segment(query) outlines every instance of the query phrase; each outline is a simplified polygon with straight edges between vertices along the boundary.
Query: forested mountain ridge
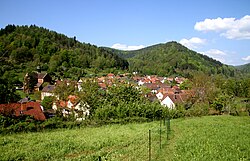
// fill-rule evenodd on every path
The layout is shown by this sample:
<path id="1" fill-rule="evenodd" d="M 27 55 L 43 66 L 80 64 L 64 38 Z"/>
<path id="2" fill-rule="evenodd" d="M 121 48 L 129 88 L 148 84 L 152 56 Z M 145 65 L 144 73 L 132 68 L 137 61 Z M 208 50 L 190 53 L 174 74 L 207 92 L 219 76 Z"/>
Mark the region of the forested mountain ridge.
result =
<path id="1" fill-rule="evenodd" d="M 250 71 L 250 63 L 242 65 L 239 66 L 236 66 L 236 68 L 240 70 L 240 71 L 244 73 L 248 73 L 249 75 Z"/>
<path id="2" fill-rule="evenodd" d="M 14 71 L 18 73 L 26 72 L 34 70 L 39 66 L 42 70 L 58 76 L 76 79 L 85 75 L 87 71 L 91 71 L 98 72 L 105 69 L 128 69 L 128 63 L 125 59 L 121 58 L 114 53 L 90 44 L 81 43 L 74 38 L 69 38 L 62 34 L 40 27 L 34 25 L 28 26 L 21 26 L 9 25 L 0 30 L 0 76 L 4 75 L 6 71 Z"/>
<path id="3" fill-rule="evenodd" d="M 194 71 L 201 71 L 206 73 L 210 75 L 213 74 L 222 74 L 228 76 L 234 76 L 236 71 L 234 67 L 222 64 L 222 63 L 211 58 L 205 55 L 200 54 L 187 48 L 179 43 L 173 41 L 163 44 L 159 44 L 147 47 L 139 50 L 131 51 L 122 51 L 114 49 L 109 48 L 109 50 L 128 60 L 129 62 L 129 67 L 131 71 L 137 71 L 141 73 L 147 74 L 168 75 L 181 75 L 186 76 L 190 75 Z"/>

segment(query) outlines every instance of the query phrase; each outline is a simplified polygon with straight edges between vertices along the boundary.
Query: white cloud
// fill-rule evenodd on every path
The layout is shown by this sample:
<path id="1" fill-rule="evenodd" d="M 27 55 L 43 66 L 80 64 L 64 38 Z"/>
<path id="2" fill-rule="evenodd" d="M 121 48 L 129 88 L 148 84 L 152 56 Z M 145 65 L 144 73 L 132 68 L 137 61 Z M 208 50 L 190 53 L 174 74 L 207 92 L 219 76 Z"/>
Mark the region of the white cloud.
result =
<path id="1" fill-rule="evenodd" d="M 226 53 L 220 50 L 216 49 L 211 49 L 205 52 L 207 56 L 208 55 L 212 55 L 210 56 L 215 55 L 219 55 L 223 56 L 224 55 L 228 55 Z"/>
<path id="2" fill-rule="evenodd" d="M 210 49 L 210 50 L 202 52 L 200 52 L 200 53 L 208 56 L 223 63 L 227 62 L 226 61 L 225 57 L 228 55 L 223 51 L 216 49 Z"/>
<path id="3" fill-rule="evenodd" d="M 220 35 L 225 37 L 229 39 L 250 39 L 250 17 L 248 14 L 240 19 L 232 18 L 222 18 L 218 17 L 217 19 L 205 19 L 204 21 L 198 22 L 195 24 L 194 29 L 200 31 L 210 31 L 221 32 L 221 34 Z"/>
<path id="4" fill-rule="evenodd" d="M 190 39 L 185 39 L 185 38 L 180 40 L 180 43 L 185 46 L 192 49 L 197 49 L 199 45 L 202 45 L 206 43 L 206 41 L 207 40 L 196 37 L 193 37 Z"/>
<path id="5" fill-rule="evenodd" d="M 246 57 L 241 59 L 245 61 L 250 61 L 250 56 L 248 56 Z"/>
<path id="6" fill-rule="evenodd" d="M 235 18 L 223 18 L 223 19 L 219 17 L 220 18 L 214 19 L 205 19 L 204 21 L 198 22 L 195 24 L 194 28 L 199 31 L 220 31 L 230 29 L 232 27 L 235 20 Z"/>
<path id="7" fill-rule="evenodd" d="M 112 48 L 122 50 L 136 50 L 141 49 L 145 47 L 144 45 L 133 46 L 129 46 L 125 44 L 115 43 L 117 44 L 114 44 L 110 47 Z"/>

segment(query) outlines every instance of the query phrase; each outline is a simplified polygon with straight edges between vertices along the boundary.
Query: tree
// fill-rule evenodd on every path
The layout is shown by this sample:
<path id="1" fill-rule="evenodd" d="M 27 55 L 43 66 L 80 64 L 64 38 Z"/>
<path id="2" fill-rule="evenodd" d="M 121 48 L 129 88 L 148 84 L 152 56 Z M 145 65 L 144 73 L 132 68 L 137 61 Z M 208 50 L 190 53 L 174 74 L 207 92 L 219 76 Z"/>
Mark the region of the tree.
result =
<path id="1" fill-rule="evenodd" d="M 83 104 L 87 103 L 90 107 L 90 113 L 92 114 L 95 110 L 96 109 L 103 103 L 102 101 L 104 100 L 103 97 L 105 95 L 105 91 L 100 90 L 97 81 L 94 79 L 84 79 L 81 85 L 81 91 L 79 92 L 79 96 L 82 103 Z"/>
<path id="2" fill-rule="evenodd" d="M 26 74 L 24 78 L 24 92 L 28 94 L 32 92 L 33 92 L 34 88 L 38 81 L 37 78 L 37 73 L 35 72 L 30 72 L 26 73 Z"/>
<path id="3" fill-rule="evenodd" d="M 42 102 L 41 103 L 42 107 L 43 105 L 44 110 L 52 109 L 53 102 L 55 101 L 55 97 L 53 96 L 45 96 Z"/>
<path id="4" fill-rule="evenodd" d="M 57 84 L 55 89 L 54 90 L 55 95 L 59 97 L 59 99 L 66 101 L 69 95 L 73 95 L 77 93 L 76 85 L 75 82 L 61 81 L 63 82 L 61 82 L 58 84 Z"/>
<path id="5" fill-rule="evenodd" d="M 0 78 L 0 105 L 2 102 L 2 104 L 6 103 L 15 102 L 21 99 L 20 95 L 16 94 L 15 92 L 15 90 L 16 92 L 14 84 L 11 81 L 11 77 L 8 79 L 4 79 Z"/>

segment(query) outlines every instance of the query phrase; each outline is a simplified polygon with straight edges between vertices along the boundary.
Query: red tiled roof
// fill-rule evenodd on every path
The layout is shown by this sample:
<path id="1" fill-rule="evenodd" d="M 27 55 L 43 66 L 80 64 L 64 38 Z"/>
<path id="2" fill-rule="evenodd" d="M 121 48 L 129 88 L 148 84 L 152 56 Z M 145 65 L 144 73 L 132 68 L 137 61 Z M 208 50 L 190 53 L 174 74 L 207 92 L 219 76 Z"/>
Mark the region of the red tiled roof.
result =
<path id="1" fill-rule="evenodd" d="M 173 102 L 174 103 L 183 103 L 188 100 L 189 97 L 190 99 L 190 96 L 186 94 L 170 94 L 168 93 L 163 95 L 163 99 L 161 100 L 163 100 L 168 96 Z"/>
<path id="2" fill-rule="evenodd" d="M 114 77 L 115 75 L 112 73 L 110 73 L 106 76 L 110 77 Z"/>
<path id="3" fill-rule="evenodd" d="M 108 86 L 104 83 L 98 83 L 99 87 L 103 88 L 101 89 L 106 89 L 107 87 Z"/>
<path id="4" fill-rule="evenodd" d="M 75 105 L 76 104 L 80 101 L 79 100 L 77 96 L 73 95 L 69 95 L 68 97 L 68 101 L 69 99 L 71 103 Z"/>
<path id="5" fill-rule="evenodd" d="M 153 83 L 146 83 L 143 85 L 152 90 L 155 90 L 159 88 L 159 84 Z"/>
<path id="6" fill-rule="evenodd" d="M 21 114 L 33 116 L 36 120 L 42 120 L 42 121 L 46 119 L 44 114 L 40 107 L 40 104 L 37 102 L 28 102 L 26 103 L 18 103 L 4 104 L 0 104 L 0 113 L 2 113 L 11 112 L 8 114 L 15 114 L 16 116 L 20 116 Z"/>
<path id="7" fill-rule="evenodd" d="M 171 87 L 167 87 L 165 88 L 161 88 L 157 91 L 160 92 L 163 94 L 174 94 L 174 89 L 170 88 Z"/>

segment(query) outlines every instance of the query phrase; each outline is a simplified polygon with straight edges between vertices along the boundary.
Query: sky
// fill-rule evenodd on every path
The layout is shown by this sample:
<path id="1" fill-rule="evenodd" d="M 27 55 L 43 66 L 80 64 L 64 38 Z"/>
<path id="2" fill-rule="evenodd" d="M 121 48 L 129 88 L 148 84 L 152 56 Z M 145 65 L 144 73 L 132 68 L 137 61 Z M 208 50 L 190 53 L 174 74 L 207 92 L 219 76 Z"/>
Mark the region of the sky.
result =
<path id="1" fill-rule="evenodd" d="M 75 37 L 81 42 L 93 44 L 99 46 L 104 46 L 124 50 L 134 50 L 160 43 L 165 43 L 171 41 L 179 42 L 190 49 L 218 60 L 225 64 L 232 65 L 240 65 L 250 63 L 250 0 L 152 0 L 67 0 L 0 0 L 0 28 L 4 28 L 7 24 L 24 25 L 35 25 L 64 34 L 69 37 Z"/>

